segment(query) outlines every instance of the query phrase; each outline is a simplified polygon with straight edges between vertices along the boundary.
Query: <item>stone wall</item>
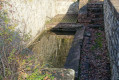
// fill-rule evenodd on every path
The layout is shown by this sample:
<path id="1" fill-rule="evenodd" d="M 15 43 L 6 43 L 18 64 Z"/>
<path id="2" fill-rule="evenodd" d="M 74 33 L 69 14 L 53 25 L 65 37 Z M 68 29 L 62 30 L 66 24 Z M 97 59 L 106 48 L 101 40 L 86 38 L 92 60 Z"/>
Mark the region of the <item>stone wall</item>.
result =
<path id="1" fill-rule="evenodd" d="M 16 29 L 19 29 L 21 32 L 30 33 L 32 37 L 31 38 L 31 42 L 43 29 L 44 31 L 44 25 L 47 20 L 49 20 L 55 16 L 55 15 L 60 14 L 66 14 L 68 12 L 70 14 L 74 13 L 78 13 L 78 2 L 75 1 L 77 0 L 3 0 L 4 2 L 4 11 L 5 9 L 8 13 L 8 17 L 9 15 L 10 21 L 11 23 L 16 25 L 17 26 Z"/>
<path id="2" fill-rule="evenodd" d="M 108 44 L 108 48 L 110 55 L 111 66 L 112 76 L 112 80 L 119 80 L 119 4 L 118 6 L 119 2 L 118 0 L 104 0 L 104 14 L 105 28 L 106 37 Z"/>

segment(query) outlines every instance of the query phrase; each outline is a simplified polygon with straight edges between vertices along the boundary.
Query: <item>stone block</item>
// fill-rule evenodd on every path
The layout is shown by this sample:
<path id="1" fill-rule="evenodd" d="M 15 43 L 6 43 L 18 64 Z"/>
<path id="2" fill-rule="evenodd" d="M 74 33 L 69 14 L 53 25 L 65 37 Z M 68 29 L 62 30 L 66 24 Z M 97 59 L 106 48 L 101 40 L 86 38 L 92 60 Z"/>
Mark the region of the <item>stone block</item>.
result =
<path id="1" fill-rule="evenodd" d="M 40 72 L 40 73 L 44 75 L 45 74 L 49 74 L 50 75 L 51 74 L 54 78 L 54 80 L 74 80 L 75 76 L 75 71 L 71 69 L 59 68 L 49 68 L 45 69 L 41 69 Z"/>

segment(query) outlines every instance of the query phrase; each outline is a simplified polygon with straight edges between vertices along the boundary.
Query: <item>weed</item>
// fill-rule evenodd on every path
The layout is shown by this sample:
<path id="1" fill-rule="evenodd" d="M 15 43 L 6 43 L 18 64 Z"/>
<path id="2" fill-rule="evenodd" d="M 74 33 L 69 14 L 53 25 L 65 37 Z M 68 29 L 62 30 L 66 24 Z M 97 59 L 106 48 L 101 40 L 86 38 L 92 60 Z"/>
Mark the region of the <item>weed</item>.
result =
<path id="1" fill-rule="evenodd" d="M 101 36 L 103 34 L 98 32 L 97 31 L 96 36 Z"/>
<path id="2" fill-rule="evenodd" d="M 92 51 L 96 49 L 97 48 L 93 45 L 91 48 Z"/>
<path id="3" fill-rule="evenodd" d="M 98 37 L 95 41 L 95 46 L 101 48 L 103 47 L 102 41 L 102 37 Z"/>
<path id="4" fill-rule="evenodd" d="M 98 37 L 98 39 L 97 37 L 95 41 L 94 39 L 95 43 L 91 48 L 91 50 L 94 50 L 98 48 L 102 48 L 103 46 L 102 41 L 102 37 Z M 99 33 L 95 34 L 98 35 L 102 35 Z"/>
<path id="5" fill-rule="evenodd" d="M 29 77 L 25 79 L 28 80 L 42 80 L 47 79 L 54 80 L 54 76 L 51 75 L 53 74 L 43 74 L 45 75 L 40 74 L 38 69 L 36 69 L 32 74 L 28 76 Z"/>
<path id="6" fill-rule="evenodd" d="M 7 10 L 2 10 L 4 11 L 0 11 L 0 17 L 1 21 L 0 28 L 0 65 L 1 63 L 0 67 L 0 71 L 1 69 L 0 74 L 0 80 L 2 79 L 5 80 L 3 79 L 9 80 L 7 79 L 12 80 L 14 79 L 14 76 L 12 76 L 18 73 L 17 70 L 19 61 L 18 58 L 18 54 L 20 54 L 20 53 L 23 48 L 22 46 L 24 45 L 20 44 L 23 42 L 20 40 L 24 40 L 24 42 L 28 40 L 29 38 L 28 39 L 29 34 L 26 34 L 20 37 L 19 32 L 15 31 L 15 29 L 17 25 L 18 24 L 12 25 L 9 26 L 9 21 L 10 21 L 8 17 L 7 16 Z"/>

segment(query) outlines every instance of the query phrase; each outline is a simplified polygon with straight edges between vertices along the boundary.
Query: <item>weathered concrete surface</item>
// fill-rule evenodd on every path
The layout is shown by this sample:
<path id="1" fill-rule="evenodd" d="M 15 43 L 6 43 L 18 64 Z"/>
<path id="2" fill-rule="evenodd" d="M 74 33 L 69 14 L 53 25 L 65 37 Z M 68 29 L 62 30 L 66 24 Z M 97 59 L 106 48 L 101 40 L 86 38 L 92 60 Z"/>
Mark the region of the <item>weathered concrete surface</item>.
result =
<path id="1" fill-rule="evenodd" d="M 84 34 L 84 32 L 85 28 L 83 27 L 78 30 L 77 31 L 75 35 L 74 40 L 73 39 L 71 50 L 70 48 L 69 53 L 65 64 L 65 68 L 69 68 L 75 70 L 75 77 L 78 77 L 79 71 L 79 65 L 80 55 L 82 42 Z"/>
<path id="2" fill-rule="evenodd" d="M 119 4 L 118 6 L 119 2 L 118 0 L 104 0 L 104 15 L 105 29 L 106 37 L 108 44 L 108 48 L 110 55 L 111 66 L 112 70 L 111 69 L 112 75 L 112 80 L 118 80 L 119 78 Z"/>

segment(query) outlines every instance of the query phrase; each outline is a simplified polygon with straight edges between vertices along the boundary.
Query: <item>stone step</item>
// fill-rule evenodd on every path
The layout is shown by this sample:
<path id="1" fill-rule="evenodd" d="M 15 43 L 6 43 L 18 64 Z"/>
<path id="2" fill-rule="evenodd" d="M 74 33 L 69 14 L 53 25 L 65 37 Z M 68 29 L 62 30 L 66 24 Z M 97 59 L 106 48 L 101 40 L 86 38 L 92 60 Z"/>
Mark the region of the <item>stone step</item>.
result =
<path id="1" fill-rule="evenodd" d="M 102 14 L 103 12 L 103 10 L 94 10 L 86 12 L 90 14 L 92 13 L 93 14 L 98 13 Z"/>
<path id="2" fill-rule="evenodd" d="M 87 10 L 100 10 L 101 9 L 102 10 L 104 8 L 95 8 L 93 7 L 89 8 L 88 6 Z"/>
<path id="3" fill-rule="evenodd" d="M 103 3 L 98 3 L 100 2 L 96 3 L 88 3 L 88 5 L 103 5 Z"/>
<path id="4" fill-rule="evenodd" d="M 90 24 L 91 23 L 96 24 L 103 24 L 105 22 L 103 21 L 98 21 L 100 20 L 94 21 L 96 20 L 91 20 Z"/>
<path id="5" fill-rule="evenodd" d="M 104 18 L 103 17 L 99 18 L 95 18 L 89 17 L 86 19 L 95 20 L 104 20 Z"/>
<path id="6" fill-rule="evenodd" d="M 95 8 L 93 7 L 98 8 L 103 8 L 103 4 L 99 4 L 89 3 L 87 5 L 88 8 L 93 8 L 91 7 Z"/>
<path id="7" fill-rule="evenodd" d="M 86 19 L 91 20 L 91 22 L 103 21 L 105 20 L 102 18 L 95 18 L 89 17 Z"/>
<path id="8" fill-rule="evenodd" d="M 103 13 L 103 9 L 89 9 L 88 8 L 87 13 Z"/>
<path id="9" fill-rule="evenodd" d="M 103 21 L 105 19 L 101 18 L 92 18 L 88 17 L 87 19 L 93 21 Z"/>
<path id="10" fill-rule="evenodd" d="M 104 26 L 105 25 L 99 24 L 92 24 L 88 25 L 88 27 L 93 28 L 100 28 Z"/>
<path id="11" fill-rule="evenodd" d="M 78 22 L 81 23 L 90 23 L 91 21 L 92 20 L 84 19 L 78 19 Z"/>
<path id="12" fill-rule="evenodd" d="M 103 15 L 103 13 L 87 13 L 91 15 L 91 14 L 98 15 Z"/>
<path id="13" fill-rule="evenodd" d="M 98 22 L 103 23 L 104 22 L 103 18 L 88 18 L 86 19 L 78 19 L 78 22 L 81 23 L 94 23 Z"/>
<path id="14" fill-rule="evenodd" d="M 88 24 L 104 24 L 104 21 L 92 21 Z"/>
<path id="15" fill-rule="evenodd" d="M 87 8 L 104 8 L 100 5 L 97 6 L 93 5 L 87 5 Z"/>
<path id="16" fill-rule="evenodd" d="M 103 17 L 103 14 L 99 13 L 101 14 L 93 14 L 89 13 L 88 12 L 87 17 L 94 18 L 99 18 Z"/>
<path id="17" fill-rule="evenodd" d="M 104 25 L 104 21 L 92 21 L 88 24 L 90 25 L 94 24 L 95 25 L 99 24 Z"/>

